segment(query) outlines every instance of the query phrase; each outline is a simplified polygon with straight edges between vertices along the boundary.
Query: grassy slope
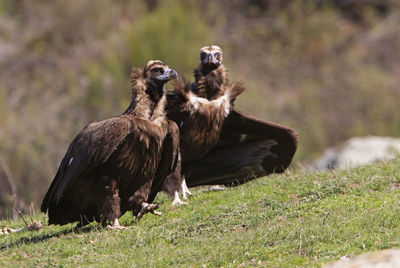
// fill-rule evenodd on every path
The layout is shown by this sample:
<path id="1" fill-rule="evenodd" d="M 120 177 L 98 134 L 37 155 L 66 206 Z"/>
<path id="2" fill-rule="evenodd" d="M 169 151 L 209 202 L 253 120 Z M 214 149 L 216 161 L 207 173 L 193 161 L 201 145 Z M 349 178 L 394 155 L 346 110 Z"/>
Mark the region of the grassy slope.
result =
<path id="1" fill-rule="evenodd" d="M 80 231 L 73 231 L 71 225 L 61 227 L 57 226 L 46 227 L 40 232 L 16 234 L 0 237 L 0 266 L 18 267 L 55 265 L 60 266 L 123 266 L 178 266 L 237 267 L 243 263 L 248 266 L 289 267 L 298 266 L 311 267 L 332 261 L 346 255 L 354 255 L 368 251 L 399 246 L 400 242 L 400 159 L 388 163 L 373 165 L 342 172 L 312 173 L 308 174 L 291 172 L 283 175 L 275 175 L 256 180 L 235 188 L 214 192 L 208 192 L 203 189 L 195 190 L 196 195 L 191 200 L 189 206 L 173 210 L 166 209 L 170 201 L 164 194 L 159 197 L 164 215 L 160 217 L 146 215 L 139 224 L 130 225 L 132 215 L 123 215 L 122 224 L 130 226 L 128 231 L 108 231 L 94 224 Z M 21 220 L 17 222 L 0 222 L 0 226 L 5 225 L 16 228 L 24 225 Z M 40 214 L 32 217 L 44 221 L 44 216 Z"/>

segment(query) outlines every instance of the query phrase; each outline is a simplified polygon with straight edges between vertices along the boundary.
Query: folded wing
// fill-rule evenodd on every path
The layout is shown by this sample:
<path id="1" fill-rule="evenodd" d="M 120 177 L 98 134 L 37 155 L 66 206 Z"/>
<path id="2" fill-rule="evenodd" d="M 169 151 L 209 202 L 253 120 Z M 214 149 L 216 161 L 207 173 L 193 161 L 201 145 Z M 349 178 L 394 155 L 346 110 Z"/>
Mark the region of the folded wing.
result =
<path id="1" fill-rule="evenodd" d="M 121 117 L 115 117 L 110 119 L 99 122 L 95 122 L 88 125 L 77 135 L 70 145 L 60 165 L 56 175 L 46 195 L 43 200 L 41 207 L 41 211 L 45 213 L 51 202 L 58 202 L 67 188 L 74 183 L 77 178 L 89 172 L 96 167 L 106 162 L 109 158 L 120 146 L 131 132 L 132 124 L 130 121 Z"/>

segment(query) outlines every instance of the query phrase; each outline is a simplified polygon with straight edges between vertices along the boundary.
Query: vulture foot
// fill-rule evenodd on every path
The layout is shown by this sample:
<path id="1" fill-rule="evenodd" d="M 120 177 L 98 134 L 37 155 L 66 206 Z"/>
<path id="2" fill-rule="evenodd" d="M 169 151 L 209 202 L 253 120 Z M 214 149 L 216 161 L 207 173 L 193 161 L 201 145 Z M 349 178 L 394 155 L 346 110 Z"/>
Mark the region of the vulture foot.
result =
<path id="1" fill-rule="evenodd" d="M 112 225 L 108 225 L 107 224 L 106 229 L 113 230 L 126 230 L 129 228 L 120 225 L 118 221 L 118 219 L 115 219 Z"/>
<path id="2" fill-rule="evenodd" d="M 172 207 L 184 205 L 188 205 L 188 202 L 184 202 L 180 199 L 179 194 L 176 190 L 175 192 L 173 201 L 170 206 Z"/>
<path id="3" fill-rule="evenodd" d="M 137 218 L 141 218 L 144 214 L 149 213 L 149 212 L 155 215 L 161 216 L 162 214 L 163 213 L 159 212 L 155 210 L 158 209 L 160 205 L 161 204 L 154 204 L 143 202 L 141 206 L 142 206 L 142 208 L 140 212 L 138 213 Z"/>
<path id="4" fill-rule="evenodd" d="M 188 197 L 186 196 L 193 196 L 193 195 L 188 188 L 186 184 L 186 180 L 184 179 L 182 182 L 182 186 L 181 184 L 182 190 L 182 196 L 184 200 L 188 200 Z"/>

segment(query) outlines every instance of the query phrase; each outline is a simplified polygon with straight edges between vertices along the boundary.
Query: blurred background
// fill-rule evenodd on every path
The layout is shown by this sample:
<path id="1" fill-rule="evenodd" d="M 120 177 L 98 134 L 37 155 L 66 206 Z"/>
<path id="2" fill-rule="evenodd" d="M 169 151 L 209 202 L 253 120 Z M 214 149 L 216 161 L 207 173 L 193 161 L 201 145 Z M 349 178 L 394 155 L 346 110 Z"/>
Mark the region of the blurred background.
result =
<path id="1" fill-rule="evenodd" d="M 299 163 L 307 163 L 319 157 L 324 149 L 354 136 L 373 135 L 400 136 L 400 52 L 400 1 L 380 0 L 220 0 L 187 1 L 171 0 L 164 1 L 150 0 L 135 1 L 113 0 L 60 0 L 56 1 L 2 0 L 0 4 L 0 218 L 13 216 L 12 206 L 16 206 L 24 210 L 37 209 L 55 174 L 61 160 L 74 136 L 89 122 L 102 120 L 122 113 L 130 101 L 129 73 L 133 66 L 144 66 L 149 59 L 161 59 L 181 75 L 192 81 L 192 71 L 199 61 L 199 49 L 204 45 L 217 44 L 223 49 L 225 66 L 230 70 L 232 81 L 243 80 L 248 90 L 238 98 L 236 105 L 237 109 L 292 127 L 299 132 L 299 148 L 295 160 Z"/>

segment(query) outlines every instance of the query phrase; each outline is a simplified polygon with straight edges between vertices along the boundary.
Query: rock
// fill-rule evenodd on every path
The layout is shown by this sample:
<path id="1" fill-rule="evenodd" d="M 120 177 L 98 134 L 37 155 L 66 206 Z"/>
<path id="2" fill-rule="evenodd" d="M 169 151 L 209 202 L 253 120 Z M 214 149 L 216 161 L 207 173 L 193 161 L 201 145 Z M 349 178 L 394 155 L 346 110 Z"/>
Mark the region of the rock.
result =
<path id="1" fill-rule="evenodd" d="M 389 250 L 384 250 L 373 252 L 367 253 L 350 258 L 345 259 L 337 261 L 333 263 L 325 265 L 323 268 L 373 268 L 371 267 L 387 268 L 400 267 L 400 249 L 387 249 Z"/>
<path id="2" fill-rule="evenodd" d="M 221 191 L 225 190 L 226 187 L 223 185 L 213 185 L 215 186 L 211 186 L 208 190 L 209 191 Z"/>
<path id="3" fill-rule="evenodd" d="M 342 169 L 359 166 L 378 161 L 384 161 L 392 159 L 400 155 L 400 138 L 369 136 L 367 137 L 355 137 L 334 148 L 330 148 L 325 151 L 320 159 L 312 165 L 317 169 L 331 169 L 335 168 Z"/>

